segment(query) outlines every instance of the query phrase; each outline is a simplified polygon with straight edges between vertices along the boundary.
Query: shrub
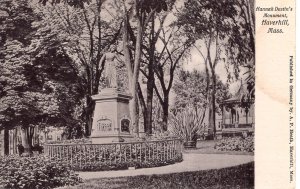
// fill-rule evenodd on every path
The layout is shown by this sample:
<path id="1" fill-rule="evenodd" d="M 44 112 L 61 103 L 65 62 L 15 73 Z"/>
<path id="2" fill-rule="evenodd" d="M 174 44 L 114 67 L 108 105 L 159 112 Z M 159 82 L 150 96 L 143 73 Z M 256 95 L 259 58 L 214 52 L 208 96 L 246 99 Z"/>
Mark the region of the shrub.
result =
<path id="1" fill-rule="evenodd" d="M 140 138 L 137 138 L 134 140 L 139 141 L 150 141 L 148 142 L 155 141 L 163 141 L 171 139 L 179 139 L 178 136 L 173 136 L 175 135 L 168 131 L 160 131 L 154 130 L 152 135 L 146 135 Z"/>
<path id="2" fill-rule="evenodd" d="M 70 170 L 70 167 L 60 162 L 54 161 L 50 159 L 43 156 L 31 157 L 24 157 L 8 156 L 0 159 L 0 188 L 13 189 L 48 189 L 60 186 L 71 185 L 77 184 L 82 181 L 74 172 Z"/>
<path id="3" fill-rule="evenodd" d="M 43 146 L 39 145 L 40 144 L 36 144 L 32 147 L 32 151 L 36 151 L 40 153 L 44 152 L 43 151 Z"/>
<path id="4" fill-rule="evenodd" d="M 128 167 L 133 167 L 137 169 L 140 168 L 145 168 L 158 167 L 173 164 L 177 162 L 181 162 L 182 160 L 182 156 L 180 156 L 175 159 L 163 161 L 152 160 L 148 160 L 143 162 L 136 160 L 129 161 L 125 162 L 98 162 L 86 163 L 80 166 L 79 164 L 74 164 L 72 167 L 72 169 L 79 171 L 103 171 L 120 170 L 124 170 L 130 168 Z"/>
<path id="5" fill-rule="evenodd" d="M 74 139 L 66 140 L 54 141 L 50 141 L 46 143 L 48 144 L 89 144 L 91 143 L 91 139 L 87 138 L 82 138 L 80 139 Z"/>
<path id="6" fill-rule="evenodd" d="M 215 149 L 222 151 L 237 151 L 250 152 L 254 152 L 254 138 L 253 136 L 249 136 L 245 138 L 243 137 L 233 137 L 223 138 L 215 144 Z"/>
<path id="7" fill-rule="evenodd" d="M 169 120 L 170 128 L 169 126 L 171 133 L 172 133 L 176 136 L 181 138 L 184 142 L 191 141 L 196 141 L 197 137 L 197 134 L 204 131 L 203 118 L 205 114 L 205 110 L 203 109 L 195 108 L 191 106 L 189 106 L 185 108 L 184 109 L 174 113 L 170 114 L 170 122 Z"/>
<path id="8" fill-rule="evenodd" d="M 17 146 L 19 155 L 22 155 L 20 154 L 24 153 L 24 148 L 22 144 L 18 144 Z"/>

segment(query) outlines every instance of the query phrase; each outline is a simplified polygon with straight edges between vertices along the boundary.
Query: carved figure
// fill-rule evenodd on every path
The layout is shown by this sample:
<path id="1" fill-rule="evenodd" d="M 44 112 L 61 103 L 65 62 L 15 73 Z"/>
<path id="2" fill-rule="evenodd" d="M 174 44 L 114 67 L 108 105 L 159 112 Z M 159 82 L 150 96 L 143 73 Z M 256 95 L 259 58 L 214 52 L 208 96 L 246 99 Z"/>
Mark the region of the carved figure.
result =
<path id="1" fill-rule="evenodd" d="M 107 87 L 110 88 L 117 88 L 117 77 L 116 62 L 114 61 L 116 57 L 117 56 L 113 53 L 106 53 L 105 56 L 106 61 L 105 66 L 105 76 L 107 83 Z"/>

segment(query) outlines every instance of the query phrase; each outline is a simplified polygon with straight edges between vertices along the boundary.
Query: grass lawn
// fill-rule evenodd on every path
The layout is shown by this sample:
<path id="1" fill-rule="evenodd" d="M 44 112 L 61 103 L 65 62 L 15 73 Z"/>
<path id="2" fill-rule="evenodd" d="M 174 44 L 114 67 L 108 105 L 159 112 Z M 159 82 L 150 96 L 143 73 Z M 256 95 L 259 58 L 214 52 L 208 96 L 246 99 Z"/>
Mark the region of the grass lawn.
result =
<path id="1" fill-rule="evenodd" d="M 177 173 L 161 175 L 139 176 L 129 177 L 109 178 L 93 179 L 87 180 L 83 183 L 76 186 L 72 186 L 64 187 L 64 189 L 115 189 L 119 188 L 126 189 L 154 189 L 158 188 L 167 189 L 184 189 L 193 188 L 198 189 L 202 188 L 215 189 L 243 189 L 254 188 L 254 162 L 249 163 L 233 167 L 220 169 L 216 170 L 207 170 L 192 172 Z"/>

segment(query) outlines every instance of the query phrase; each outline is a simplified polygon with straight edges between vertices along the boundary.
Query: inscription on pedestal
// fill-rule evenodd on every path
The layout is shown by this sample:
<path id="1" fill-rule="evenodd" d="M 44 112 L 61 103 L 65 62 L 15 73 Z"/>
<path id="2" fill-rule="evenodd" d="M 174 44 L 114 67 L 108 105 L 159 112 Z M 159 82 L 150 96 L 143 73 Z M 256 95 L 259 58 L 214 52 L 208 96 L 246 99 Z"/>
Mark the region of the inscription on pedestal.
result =
<path id="1" fill-rule="evenodd" d="M 108 132 L 108 131 L 112 131 L 112 121 L 109 119 L 99 119 L 97 122 L 97 131 Z"/>

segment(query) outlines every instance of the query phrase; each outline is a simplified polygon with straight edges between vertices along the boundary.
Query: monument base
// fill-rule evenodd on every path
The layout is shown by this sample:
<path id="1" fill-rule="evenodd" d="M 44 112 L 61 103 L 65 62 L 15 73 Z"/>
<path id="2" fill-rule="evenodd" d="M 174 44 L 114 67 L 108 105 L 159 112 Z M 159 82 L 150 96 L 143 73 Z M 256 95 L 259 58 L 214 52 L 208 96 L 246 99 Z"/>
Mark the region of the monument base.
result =
<path id="1" fill-rule="evenodd" d="M 91 97 L 95 102 L 95 108 L 92 129 L 91 135 L 91 139 L 93 144 L 100 144 L 116 142 L 121 142 L 133 140 L 133 136 L 130 134 L 131 130 L 131 122 L 129 112 L 129 101 L 132 97 L 129 95 L 119 91 L 114 88 L 107 88 L 103 90 L 98 94 Z"/>

